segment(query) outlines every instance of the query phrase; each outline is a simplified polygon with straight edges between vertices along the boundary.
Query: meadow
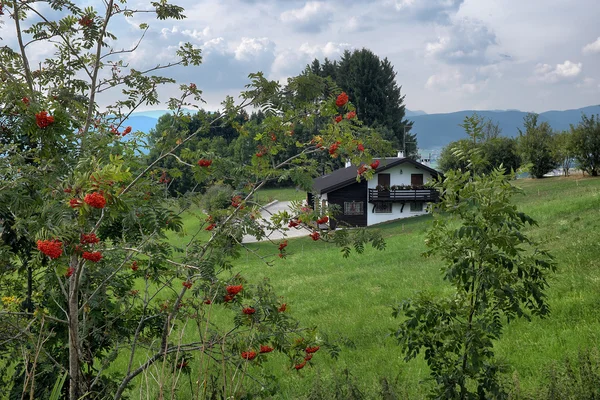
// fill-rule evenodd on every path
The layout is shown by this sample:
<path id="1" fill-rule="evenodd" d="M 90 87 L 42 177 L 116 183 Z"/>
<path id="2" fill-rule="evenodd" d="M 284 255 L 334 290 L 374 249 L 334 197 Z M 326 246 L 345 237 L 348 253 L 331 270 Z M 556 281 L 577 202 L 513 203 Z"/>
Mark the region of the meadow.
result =
<path id="1" fill-rule="evenodd" d="M 305 325 L 317 326 L 322 335 L 338 342 L 342 349 L 338 360 L 333 360 L 324 352 L 318 354 L 312 368 L 306 368 L 298 373 L 281 357 L 274 356 L 265 366 L 276 377 L 281 388 L 277 398 L 315 398 L 334 395 L 331 390 L 370 398 L 382 396 L 382 379 L 390 384 L 388 390 L 401 398 L 423 398 L 427 392 L 428 367 L 422 359 L 405 363 L 392 334 L 400 322 L 392 317 L 392 307 L 422 290 L 441 295 L 450 293 L 450 287 L 441 279 L 439 259 L 421 257 L 426 248 L 424 241 L 426 232 L 431 226 L 432 216 L 423 216 L 377 226 L 386 236 L 387 248 L 383 252 L 369 248 L 362 254 L 352 253 L 348 260 L 341 257 L 340 249 L 329 243 L 315 242 L 308 237 L 290 240 L 287 259 L 276 258 L 276 245 L 269 243 L 248 244 L 247 248 L 272 260 L 270 266 L 250 253 L 234 262 L 233 273 L 240 272 L 254 283 L 266 277 L 288 305 L 288 310 Z M 600 180 L 577 176 L 568 178 L 548 178 L 540 180 L 521 180 L 514 182 L 525 191 L 513 199 L 519 208 L 537 220 L 539 226 L 528 228 L 527 233 L 552 252 L 558 265 L 557 273 L 550 277 L 549 301 L 552 311 L 550 318 L 515 321 L 508 325 L 495 349 L 498 358 L 507 363 L 509 370 L 506 376 L 514 397 L 546 397 L 548 385 L 554 379 L 549 371 L 560 367 L 567 358 L 577 359 L 579 352 L 596 352 L 600 332 Z M 193 227 L 195 217 L 186 221 L 186 227 Z M 285 197 L 294 196 L 293 189 L 283 192 Z M 267 197 L 276 197 L 278 193 L 269 193 Z"/>

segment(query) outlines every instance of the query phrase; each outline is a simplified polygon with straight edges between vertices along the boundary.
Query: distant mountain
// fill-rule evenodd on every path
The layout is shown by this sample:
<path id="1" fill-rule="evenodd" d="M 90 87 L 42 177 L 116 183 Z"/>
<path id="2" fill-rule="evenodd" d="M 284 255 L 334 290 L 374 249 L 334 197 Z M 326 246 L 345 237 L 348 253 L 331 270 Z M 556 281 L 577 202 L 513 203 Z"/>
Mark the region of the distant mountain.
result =
<path id="1" fill-rule="evenodd" d="M 158 118 L 154 118 L 146 116 L 138 115 L 131 115 L 121 126 L 131 126 L 134 131 L 141 131 L 147 133 L 157 125 Z"/>
<path id="2" fill-rule="evenodd" d="M 411 117 L 415 116 L 426 115 L 427 113 L 423 111 L 419 110 L 411 110 L 405 109 L 405 117 Z"/>
<path id="3" fill-rule="evenodd" d="M 137 130 L 147 133 L 156 126 L 159 118 L 163 115 L 171 112 L 168 110 L 150 110 L 137 112 L 132 113 L 130 117 L 123 123 L 123 126 L 131 126 L 134 131 Z M 184 112 L 188 112 L 192 114 L 196 114 L 197 110 L 184 109 Z"/>
<path id="4" fill-rule="evenodd" d="M 479 115 L 499 123 L 503 136 L 514 137 L 518 135 L 518 129 L 523 127 L 523 119 L 528 113 L 516 110 L 498 111 L 479 111 L 469 110 L 451 113 L 416 115 L 408 117 L 414 122 L 411 132 L 417 135 L 418 147 L 428 149 L 442 148 L 450 142 L 467 137 L 460 125 L 466 116 L 471 116 L 475 111 Z M 540 113 L 539 120 L 548 122 L 554 130 L 568 130 L 571 124 L 577 124 L 581 119 L 582 113 L 587 115 L 600 114 L 600 105 L 596 105 L 572 110 L 558 111 L 549 111 Z"/>
<path id="5" fill-rule="evenodd" d="M 470 110 L 441 114 L 429 114 L 419 110 L 414 111 L 407 109 L 405 114 L 408 119 L 414 122 L 411 132 L 416 134 L 419 148 L 432 150 L 439 149 L 451 142 L 465 137 L 464 131 L 459 125 L 463 123 L 464 118 L 471 115 L 475 112 L 483 117 L 499 123 L 503 136 L 515 137 L 519 134 L 517 128 L 523 128 L 523 119 L 527 114 L 527 112 L 516 110 L 497 110 L 491 111 L 487 110 L 479 111 Z M 577 124 L 581 119 L 582 113 L 587 115 L 600 114 L 600 104 L 577 109 L 561 111 L 549 111 L 540 113 L 540 121 L 547 121 L 554 130 L 568 130 L 571 124 Z M 148 132 L 155 127 L 159 117 L 169 111 L 165 110 L 153 110 L 133 113 L 124 125 L 130 125 L 133 129 Z M 193 110 L 187 110 L 194 114 Z"/>

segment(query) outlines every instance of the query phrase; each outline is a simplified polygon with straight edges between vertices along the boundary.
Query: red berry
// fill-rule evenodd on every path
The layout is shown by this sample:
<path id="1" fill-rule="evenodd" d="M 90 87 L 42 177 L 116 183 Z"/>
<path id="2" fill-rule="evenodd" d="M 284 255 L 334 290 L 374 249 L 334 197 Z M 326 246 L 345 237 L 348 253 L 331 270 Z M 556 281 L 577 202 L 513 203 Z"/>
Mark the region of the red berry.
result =
<path id="1" fill-rule="evenodd" d="M 83 252 L 82 254 L 82 258 L 90 261 L 95 263 L 100 261 L 103 257 L 102 253 L 97 251 L 95 252 Z"/>
<path id="2" fill-rule="evenodd" d="M 254 351 L 246 351 L 241 353 L 241 357 L 249 361 L 254 359 L 257 355 L 258 354 Z"/>
<path id="3" fill-rule="evenodd" d="M 55 259 L 61 256 L 63 252 L 63 243 L 56 239 L 51 240 L 43 240 L 45 241 L 39 240 L 37 242 L 37 247 L 39 251 L 40 251 L 52 259 Z"/>
<path id="4" fill-rule="evenodd" d="M 271 347 L 267 345 L 261 345 L 260 348 L 260 353 L 268 353 L 274 350 L 273 347 Z"/>
<path id="5" fill-rule="evenodd" d="M 337 97 L 336 102 L 336 106 L 341 107 L 345 105 L 348 101 L 349 100 L 348 95 L 344 92 L 343 92 Z"/>

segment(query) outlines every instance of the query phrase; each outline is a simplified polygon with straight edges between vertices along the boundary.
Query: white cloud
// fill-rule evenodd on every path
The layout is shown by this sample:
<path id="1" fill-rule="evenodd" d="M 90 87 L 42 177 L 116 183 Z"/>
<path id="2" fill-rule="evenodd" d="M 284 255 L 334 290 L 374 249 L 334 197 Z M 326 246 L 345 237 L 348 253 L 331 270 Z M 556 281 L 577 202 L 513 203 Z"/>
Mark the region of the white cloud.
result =
<path id="1" fill-rule="evenodd" d="M 550 83 L 555 83 L 565 81 L 572 81 L 579 76 L 582 70 L 582 63 L 574 63 L 568 60 L 567 59 L 564 63 L 554 66 L 547 64 L 537 64 L 534 70 L 535 78 L 540 81 Z"/>
<path id="2" fill-rule="evenodd" d="M 597 40 L 584 46 L 582 50 L 583 54 L 589 54 L 600 53 L 600 37 L 598 37 Z"/>
<path id="3" fill-rule="evenodd" d="M 302 44 L 299 49 L 300 52 L 305 54 L 313 58 L 321 58 L 325 57 L 329 58 L 336 57 L 342 54 L 344 50 L 352 48 L 352 46 L 348 43 L 340 43 L 328 42 L 324 45 L 314 45 L 312 46 L 307 43 Z"/>
<path id="4" fill-rule="evenodd" d="M 307 64 L 316 58 L 322 61 L 326 57 L 332 59 L 338 58 L 346 49 L 354 48 L 348 43 L 327 42 L 323 45 L 311 45 L 305 42 L 296 49 L 287 49 L 282 51 L 277 54 L 271 68 L 271 74 L 273 79 L 279 80 L 299 74 Z"/>
<path id="5" fill-rule="evenodd" d="M 467 77 L 458 69 L 454 68 L 450 68 L 430 76 L 425 83 L 425 88 L 430 91 L 445 92 L 447 91 L 458 92 L 462 94 L 472 95 L 480 92 L 487 86 L 488 78 L 484 78 L 479 81 L 475 76 Z"/>
<path id="6" fill-rule="evenodd" d="M 204 43 L 202 47 L 204 53 L 208 54 L 213 53 L 218 53 L 223 54 L 227 52 L 227 43 L 223 37 L 218 37 L 209 40 Z"/>
<path id="7" fill-rule="evenodd" d="M 394 10 L 404 17 L 413 20 L 428 22 L 435 22 L 443 24 L 449 23 L 450 17 L 456 14 L 464 0 L 385 0 L 384 4 L 392 6 Z"/>
<path id="8" fill-rule="evenodd" d="M 264 55 L 268 55 L 272 56 L 274 52 L 275 48 L 275 44 L 266 37 L 260 38 L 251 38 L 243 37 L 241 42 L 235 50 L 235 60 L 248 61 L 260 57 Z"/>
<path id="9" fill-rule="evenodd" d="M 474 63 L 479 64 L 490 62 L 487 52 L 489 47 L 496 44 L 496 36 L 480 21 L 472 19 L 462 19 L 447 28 L 445 34 L 438 37 L 436 41 L 427 43 L 425 47 L 425 51 L 427 55 L 452 64 L 470 64 Z"/>
<path id="10" fill-rule="evenodd" d="M 181 31 L 181 34 L 192 38 L 198 40 L 206 39 L 206 38 L 210 37 L 211 33 L 210 27 L 206 26 L 203 30 L 199 31 L 196 29 L 190 30 L 192 29 L 185 29 Z"/>
<path id="11" fill-rule="evenodd" d="M 281 13 L 280 18 L 283 23 L 288 24 L 296 31 L 317 33 L 322 31 L 330 23 L 333 10 L 325 2 L 313 1 L 308 1 L 302 8 L 289 10 Z"/>
<path id="12" fill-rule="evenodd" d="M 162 28 L 161 31 L 161 36 L 166 39 L 170 36 L 171 36 L 179 32 L 179 30 L 178 26 L 173 26 L 170 28 Z"/>

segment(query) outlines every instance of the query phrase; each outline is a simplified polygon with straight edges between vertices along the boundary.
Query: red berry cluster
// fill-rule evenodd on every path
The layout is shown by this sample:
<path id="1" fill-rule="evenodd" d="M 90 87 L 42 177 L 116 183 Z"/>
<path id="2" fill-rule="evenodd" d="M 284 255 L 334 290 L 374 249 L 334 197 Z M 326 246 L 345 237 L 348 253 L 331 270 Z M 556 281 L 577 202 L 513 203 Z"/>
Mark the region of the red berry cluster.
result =
<path id="1" fill-rule="evenodd" d="M 88 27 L 92 24 L 93 20 L 87 16 L 83 16 L 78 22 L 80 23 L 78 24 L 84 27 Z"/>
<path id="2" fill-rule="evenodd" d="M 84 202 L 91 206 L 91 207 L 100 209 L 104 208 L 106 204 L 106 200 L 103 194 L 99 192 L 93 192 L 95 193 L 91 193 L 87 194 L 84 198 Z"/>
<path id="3" fill-rule="evenodd" d="M 331 145 L 328 150 L 330 155 L 335 155 L 341 143 L 340 141 L 337 141 Z"/>
<path id="4" fill-rule="evenodd" d="M 258 146 L 259 151 L 255 154 L 258 158 L 262 157 L 268 153 L 268 149 L 265 146 L 259 145 Z"/>
<path id="5" fill-rule="evenodd" d="M 81 200 L 76 198 L 73 198 L 69 200 L 69 206 L 72 208 L 77 208 L 81 206 Z"/>
<path id="6" fill-rule="evenodd" d="M 355 111 L 351 111 L 347 113 L 346 117 L 348 120 L 352 119 L 356 117 L 356 113 Z"/>
<path id="7" fill-rule="evenodd" d="M 256 310 L 254 308 L 250 307 L 246 307 L 242 309 L 243 314 L 250 315 L 255 314 Z"/>
<path id="8" fill-rule="evenodd" d="M 123 132 L 122 135 L 118 130 L 118 128 L 113 125 L 111 125 L 110 128 L 110 132 L 114 135 L 118 136 L 120 135 L 125 136 L 132 131 L 132 130 L 131 126 L 127 126 Z"/>
<path id="9" fill-rule="evenodd" d="M 189 281 L 186 281 L 182 282 L 182 286 L 186 287 L 187 289 L 191 289 L 192 285 L 192 282 L 188 280 Z"/>
<path id="10" fill-rule="evenodd" d="M 257 353 L 254 351 L 245 351 L 241 353 L 241 357 L 246 360 L 250 361 L 257 357 Z"/>
<path id="11" fill-rule="evenodd" d="M 341 115 L 337 115 L 334 119 L 336 123 L 338 123 L 342 121 L 343 117 Z"/>
<path id="12" fill-rule="evenodd" d="M 206 227 L 205 230 L 208 231 L 212 231 L 216 226 L 216 224 L 214 223 L 212 223 Z"/>
<path id="13" fill-rule="evenodd" d="M 226 294 L 224 297 L 224 302 L 228 302 L 234 299 L 235 295 L 236 295 L 241 291 L 243 290 L 243 285 L 230 285 L 226 287 L 227 296 Z"/>
<path id="14" fill-rule="evenodd" d="M 43 240 L 45 241 L 39 240 L 37 242 L 37 246 L 38 250 L 52 259 L 55 259 L 61 256 L 63 252 L 63 248 L 62 247 L 63 243 L 56 239 L 51 240 Z"/>
<path id="15" fill-rule="evenodd" d="M 232 207 L 237 208 L 243 209 L 244 207 L 242 204 L 241 206 L 242 198 L 240 195 L 237 195 L 232 198 L 231 205 Z"/>
<path id="16" fill-rule="evenodd" d="M 284 249 L 288 246 L 288 242 L 289 241 L 285 240 L 279 244 L 278 248 L 279 252 L 279 256 L 280 258 L 284 258 Z"/>
<path id="17" fill-rule="evenodd" d="M 260 348 L 260 353 L 262 353 L 262 354 L 271 352 L 275 349 L 273 347 L 266 345 L 261 345 Z"/>
<path id="18" fill-rule="evenodd" d="M 82 258 L 86 260 L 88 260 L 95 263 L 100 261 L 103 257 L 102 253 L 98 251 L 94 252 L 83 252 L 82 254 Z"/>
<path id="19" fill-rule="evenodd" d="M 88 234 L 82 234 L 80 241 L 81 244 L 96 244 L 100 242 L 100 240 L 96 235 L 95 233 L 90 233 Z"/>
<path id="20" fill-rule="evenodd" d="M 306 363 L 312 359 L 314 353 L 318 351 L 320 347 L 319 346 L 315 346 L 313 347 L 306 347 L 305 352 L 307 353 L 306 354 L 302 363 L 295 365 L 295 369 L 298 370 L 302 369 L 306 364 Z"/>
<path id="21" fill-rule="evenodd" d="M 26 106 L 29 106 L 30 104 L 30 99 L 28 97 L 24 97 L 23 96 L 22 101 Z"/>
<path id="22" fill-rule="evenodd" d="M 282 303 L 280 307 L 278 308 L 278 312 L 280 312 L 281 313 L 286 311 L 287 309 L 287 305 L 286 303 Z"/>
<path id="23" fill-rule="evenodd" d="M 65 275 L 65 277 L 69 278 L 74 274 L 75 270 L 75 268 L 71 267 L 69 267 L 66 272 Z"/>
<path id="24" fill-rule="evenodd" d="M 378 160 L 373 161 L 370 165 L 370 167 L 374 170 L 378 168 L 380 164 L 380 161 Z"/>
<path id="25" fill-rule="evenodd" d="M 163 171 L 160 178 L 159 179 L 159 183 L 167 184 L 169 183 L 171 179 L 169 178 L 168 177 L 166 171 Z"/>
<path id="26" fill-rule="evenodd" d="M 317 224 L 326 224 L 329 220 L 328 216 L 324 216 L 316 220 Z"/>
<path id="27" fill-rule="evenodd" d="M 349 99 L 348 95 L 344 92 L 343 92 L 337 97 L 336 102 L 336 106 L 339 107 L 343 107 L 347 103 Z"/>
<path id="28" fill-rule="evenodd" d="M 362 143 L 358 143 L 357 148 L 358 151 L 360 152 L 364 152 L 365 149 L 363 144 Z"/>
<path id="29" fill-rule="evenodd" d="M 54 123 L 54 117 L 52 116 L 48 116 L 48 112 L 44 110 L 34 115 L 36 118 L 36 123 L 39 128 L 43 129 Z"/>
<path id="30" fill-rule="evenodd" d="M 320 235 L 319 232 L 314 231 L 313 233 L 309 234 L 310 237 L 315 241 L 316 241 L 320 239 Z"/>
<path id="31" fill-rule="evenodd" d="M 211 165 L 213 161 L 210 159 L 205 159 L 203 158 L 199 160 L 197 164 L 201 167 L 207 167 L 211 166 Z"/>
<path id="32" fill-rule="evenodd" d="M 133 271 L 137 271 L 139 268 L 137 261 L 133 261 L 132 265 L 131 263 L 131 268 Z"/>
<path id="33" fill-rule="evenodd" d="M 294 219 L 290 220 L 290 221 L 288 225 L 289 228 L 291 228 L 299 226 L 300 223 L 299 222 L 297 219 Z"/>

